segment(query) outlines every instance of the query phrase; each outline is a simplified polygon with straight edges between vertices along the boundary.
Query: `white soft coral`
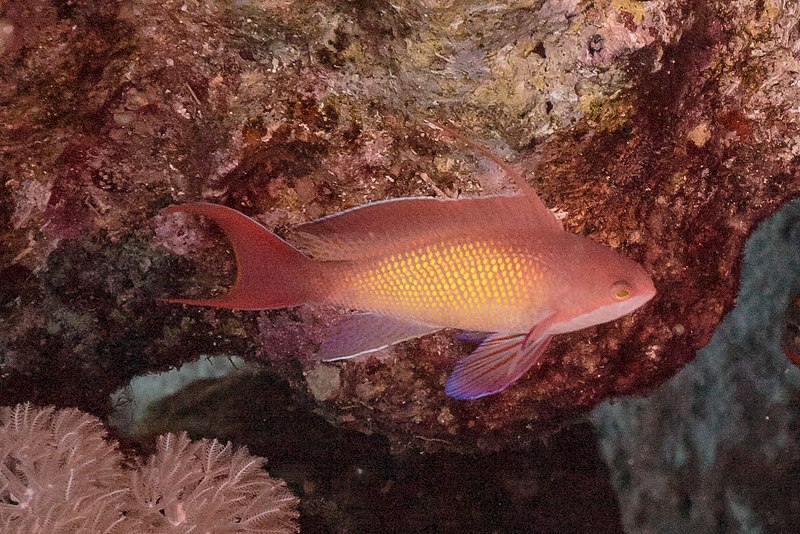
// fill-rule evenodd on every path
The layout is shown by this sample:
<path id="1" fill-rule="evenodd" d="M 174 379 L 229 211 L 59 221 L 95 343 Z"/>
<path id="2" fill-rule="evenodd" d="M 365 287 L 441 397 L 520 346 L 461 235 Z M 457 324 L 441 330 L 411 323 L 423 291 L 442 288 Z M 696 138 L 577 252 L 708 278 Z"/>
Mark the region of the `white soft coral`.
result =
<path id="1" fill-rule="evenodd" d="M 163 532 L 185 533 L 296 532 L 296 499 L 280 480 L 272 479 L 262 468 L 265 459 L 249 455 L 246 450 L 212 440 L 190 441 L 186 434 L 166 434 L 158 437 L 158 452 L 133 470 L 126 468 L 115 443 L 108 441 L 105 428 L 99 419 L 74 409 L 36 408 L 27 403 L 0 410 L 0 530 L 3 534 L 64 533 Z"/>
<path id="2" fill-rule="evenodd" d="M 135 509 L 148 524 L 162 523 L 168 532 L 195 532 L 214 533 L 243 532 L 292 532 L 296 530 L 295 524 L 296 514 L 292 512 L 296 499 L 282 482 L 270 478 L 262 468 L 265 459 L 249 455 L 246 449 L 206 439 L 193 443 L 184 432 L 177 436 L 171 433 L 159 436 L 157 443 L 158 450 L 140 469 L 130 472 L 130 486 Z"/>
<path id="3" fill-rule="evenodd" d="M 110 532 L 124 519 L 121 512 L 127 491 L 124 487 L 124 472 L 121 468 L 123 459 L 115 444 L 107 441 L 105 428 L 97 418 L 74 409 L 35 408 L 26 403 L 11 408 L 5 407 L 0 412 L 0 529 L 3 533 L 26 532 L 88 532 L 97 533 Z"/>

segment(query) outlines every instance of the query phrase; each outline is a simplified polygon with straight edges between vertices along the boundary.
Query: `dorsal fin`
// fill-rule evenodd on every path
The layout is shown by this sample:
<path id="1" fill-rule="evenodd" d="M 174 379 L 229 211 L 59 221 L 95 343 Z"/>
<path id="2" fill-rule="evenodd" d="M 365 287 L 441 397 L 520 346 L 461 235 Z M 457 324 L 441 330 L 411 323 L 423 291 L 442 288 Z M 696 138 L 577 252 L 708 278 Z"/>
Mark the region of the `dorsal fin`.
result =
<path id="1" fill-rule="evenodd" d="M 563 227 L 561 223 L 547 207 L 539 197 L 533 188 L 527 182 L 524 177 L 518 170 L 495 154 L 485 146 L 470 139 L 455 128 L 449 125 L 428 121 L 427 124 L 434 128 L 441 130 L 451 137 L 465 144 L 469 147 L 475 150 L 494 163 L 513 180 L 520 194 L 528 199 L 533 210 L 539 214 L 543 223 L 548 223 L 555 229 L 561 230 Z"/>
<path id="2" fill-rule="evenodd" d="M 435 239 L 461 235 L 477 238 L 513 234 L 539 236 L 562 230 L 560 226 L 556 228 L 535 209 L 529 196 L 516 195 L 450 199 L 423 198 L 403 198 L 377 202 L 358 207 L 299 226 L 286 237 L 290 242 L 305 253 L 317 259 L 332 260 L 351 260 L 383 254 L 391 247 L 402 248 L 411 242 L 430 242 Z"/>
<path id="3" fill-rule="evenodd" d="M 350 260 L 368 257 L 385 252 L 388 246 L 402 246 L 410 241 L 427 241 L 432 237 L 445 237 L 457 233 L 469 235 L 496 235 L 516 232 L 536 236 L 564 232 L 561 223 L 545 205 L 520 173 L 485 147 L 468 139 L 454 128 L 431 123 L 432 126 L 463 142 L 495 163 L 516 183 L 519 194 L 450 199 L 424 198 L 404 198 L 381 201 L 358 207 L 299 226 L 288 236 L 289 240 L 305 253 L 318 259 L 331 260 Z"/>

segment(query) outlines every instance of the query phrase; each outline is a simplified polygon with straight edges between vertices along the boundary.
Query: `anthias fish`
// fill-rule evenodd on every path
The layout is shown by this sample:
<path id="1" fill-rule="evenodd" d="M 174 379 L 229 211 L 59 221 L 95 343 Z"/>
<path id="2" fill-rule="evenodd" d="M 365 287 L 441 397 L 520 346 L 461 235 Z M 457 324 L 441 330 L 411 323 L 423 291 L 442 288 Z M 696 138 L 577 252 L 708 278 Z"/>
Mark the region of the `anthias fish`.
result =
<path id="1" fill-rule="evenodd" d="M 293 247 L 250 218 L 233 209 L 209 203 L 192 203 L 167 207 L 166 213 L 183 212 L 207 217 L 220 226 L 232 244 L 237 260 L 237 280 L 228 293 L 211 299 L 168 299 L 172 302 L 237 309 L 273 309 L 322 302 L 362 311 L 337 320 L 318 354 L 323 361 L 350 358 L 446 328 L 480 332 L 480 345 L 469 355 L 460 359 L 446 382 L 446 394 L 459 399 L 472 399 L 500 392 L 523 375 L 542 356 L 552 336 L 610 321 L 636 310 L 656 294 L 652 280 L 640 265 L 587 238 L 567 231 L 514 169 L 484 148 L 470 143 L 516 180 L 520 194 L 453 199 L 403 198 L 366 204 L 298 227 L 291 237 Z"/>

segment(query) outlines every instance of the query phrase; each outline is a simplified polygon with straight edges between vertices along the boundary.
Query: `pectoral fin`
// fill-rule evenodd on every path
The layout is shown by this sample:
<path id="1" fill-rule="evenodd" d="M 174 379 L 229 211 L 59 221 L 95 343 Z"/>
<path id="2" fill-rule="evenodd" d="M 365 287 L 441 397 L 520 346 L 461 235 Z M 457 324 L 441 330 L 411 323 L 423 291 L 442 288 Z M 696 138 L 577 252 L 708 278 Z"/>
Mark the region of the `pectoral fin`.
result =
<path id="1" fill-rule="evenodd" d="M 553 335 L 544 334 L 534 337 L 538 329 L 535 329 L 528 334 L 513 335 L 493 334 L 486 338 L 474 352 L 458 360 L 454 369 L 447 381 L 445 390 L 448 395 L 460 400 L 474 399 L 500 392 L 517 380 L 536 362 L 546 349 Z"/>
<path id="2" fill-rule="evenodd" d="M 329 361 L 350 358 L 376 351 L 400 342 L 438 331 L 440 327 L 417 323 L 403 321 L 389 317 L 366 313 L 343 316 L 331 326 L 328 336 L 322 344 L 317 357 L 324 361 Z"/>

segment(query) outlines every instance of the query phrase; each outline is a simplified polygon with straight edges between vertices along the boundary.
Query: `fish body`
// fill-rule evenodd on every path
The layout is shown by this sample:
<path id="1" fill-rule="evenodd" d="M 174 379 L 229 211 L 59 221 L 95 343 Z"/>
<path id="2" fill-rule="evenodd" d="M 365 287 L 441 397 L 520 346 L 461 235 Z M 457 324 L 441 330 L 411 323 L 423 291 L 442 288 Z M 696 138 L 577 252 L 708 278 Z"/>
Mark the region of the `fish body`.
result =
<path id="1" fill-rule="evenodd" d="M 498 233 L 481 236 L 451 235 L 428 241 L 414 240 L 402 246 L 389 248 L 381 255 L 353 261 L 324 263 L 320 276 L 330 289 L 323 300 L 344 307 L 368 311 L 400 319 L 466 330 L 505 333 L 527 333 L 532 326 L 556 311 L 574 323 L 561 329 L 566 332 L 596 324 L 590 317 L 583 325 L 579 319 L 595 310 L 593 294 L 599 286 L 593 285 L 594 271 L 582 272 L 572 266 L 590 264 L 609 252 L 606 248 L 572 234 L 563 232 L 548 236 L 523 236 Z M 578 283 L 578 277 L 583 277 L 584 283 Z"/>
<path id="2" fill-rule="evenodd" d="M 227 207 L 201 202 L 168 207 L 167 213 L 186 212 L 209 217 L 221 227 L 233 244 L 237 259 L 237 281 L 228 293 L 212 299 L 168 299 L 172 302 L 243 309 L 272 309 L 312 302 L 324 302 L 362 311 L 337 321 L 320 349 L 321 360 L 349 358 L 445 328 L 484 332 L 475 352 L 459 360 L 446 385 L 447 394 L 460 399 L 477 398 L 501 391 L 527 371 L 543 354 L 552 336 L 613 320 L 638 308 L 656 294 L 651 278 L 640 265 L 585 237 L 567 232 L 531 189 L 523 188 L 523 194 L 454 199 L 408 198 L 372 203 L 300 226 L 290 236 L 291 246 L 245 215 Z"/>
<path id="3" fill-rule="evenodd" d="M 452 235 L 428 242 L 418 241 L 394 249 L 379 257 L 331 265 L 324 276 L 331 281 L 331 291 L 325 300 L 345 307 L 370 311 L 403 320 L 411 320 L 443 327 L 509 333 L 526 332 L 531 325 L 538 322 L 555 293 L 557 276 L 551 266 L 554 258 L 534 242 L 528 243 L 513 236 L 486 236 L 480 238 Z"/>

